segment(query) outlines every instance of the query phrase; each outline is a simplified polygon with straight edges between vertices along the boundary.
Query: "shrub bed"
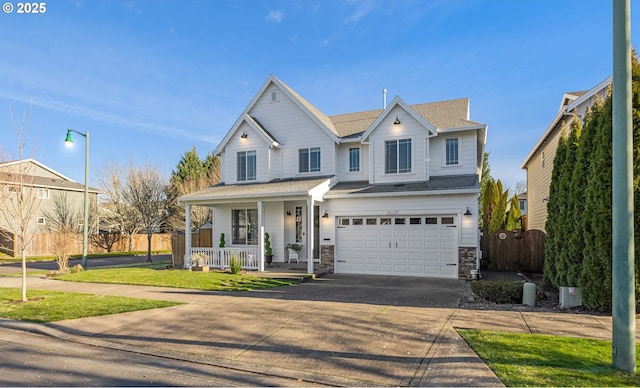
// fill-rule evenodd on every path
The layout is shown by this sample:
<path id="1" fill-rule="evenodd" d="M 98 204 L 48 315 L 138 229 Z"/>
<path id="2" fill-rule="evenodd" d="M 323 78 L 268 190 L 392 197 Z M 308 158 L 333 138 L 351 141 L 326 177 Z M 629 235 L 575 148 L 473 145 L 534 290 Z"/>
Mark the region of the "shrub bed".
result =
<path id="1" fill-rule="evenodd" d="M 521 282 L 499 281 L 477 281 L 471 283 L 471 290 L 478 296 L 495 303 L 514 303 L 518 304 L 522 302 L 523 290 L 523 285 Z"/>

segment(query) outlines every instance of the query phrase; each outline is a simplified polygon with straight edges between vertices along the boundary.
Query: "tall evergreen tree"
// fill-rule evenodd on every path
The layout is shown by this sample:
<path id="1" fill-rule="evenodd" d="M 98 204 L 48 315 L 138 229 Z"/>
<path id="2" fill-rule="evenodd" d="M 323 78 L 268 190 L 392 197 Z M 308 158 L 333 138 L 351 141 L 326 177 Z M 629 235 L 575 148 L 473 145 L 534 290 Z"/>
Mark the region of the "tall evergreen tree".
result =
<path id="1" fill-rule="evenodd" d="M 490 203 L 485 203 L 487 196 L 486 192 L 490 189 L 493 179 L 490 174 L 489 153 L 485 152 L 483 156 L 480 184 L 480 198 L 479 196 L 480 212 L 481 216 L 479 221 L 480 223 L 479 228 L 483 230 L 488 229 L 488 224 L 490 219 L 491 209 Z M 487 195 L 490 199 L 491 194 Z"/>
<path id="2" fill-rule="evenodd" d="M 563 242 L 558 244 L 556 251 L 556 266 L 555 283 L 559 286 L 576 286 L 578 283 L 570 283 L 566 276 L 571 270 L 570 248 L 566 242 L 567 237 L 578 227 L 572 222 L 573 209 L 573 205 L 570 187 L 573 174 L 575 170 L 575 166 L 578 147 L 578 141 L 581 129 L 581 123 L 575 115 L 569 127 L 569 132 L 566 140 L 566 144 L 564 162 L 562 163 L 558 181 L 556 204 L 558 207 L 558 213 L 557 215 L 560 229 L 558 237 Z"/>
<path id="3" fill-rule="evenodd" d="M 505 224 L 505 229 L 510 230 L 517 230 L 521 229 L 521 212 L 517 195 L 514 195 L 509 202 L 509 208 L 506 219 Z"/>
<path id="4" fill-rule="evenodd" d="M 589 169 L 593 147 L 594 138 L 600 115 L 594 116 L 589 109 L 585 117 L 583 126 L 580 134 L 576 156 L 575 167 L 571 179 L 569 192 L 571 197 L 570 201 L 572 208 L 569 214 L 568 223 L 574 226 L 571 231 L 567 233 L 565 241 L 566 249 L 566 258 L 569 262 L 568 271 L 565 276 L 567 285 L 575 285 L 579 284 L 579 278 L 582 271 L 584 250 L 584 233 L 588 225 L 585 224 L 585 194 Z"/>
<path id="5" fill-rule="evenodd" d="M 611 100 L 609 96 L 602 107 L 596 107 L 593 111 L 593 115 L 599 115 L 597 131 L 592 152 L 585 196 L 585 210 L 584 215 L 588 225 L 584 232 L 584 241 L 585 245 L 583 266 L 579 281 L 579 285 L 582 290 L 583 304 L 589 308 L 601 310 L 609 310 L 611 306 L 612 275 L 611 271 L 612 243 L 612 214 L 611 210 L 612 202 L 611 190 L 612 184 L 612 107 Z"/>
<path id="6" fill-rule="evenodd" d="M 208 154 L 204 161 L 200 159 L 195 147 L 194 147 L 182 156 L 171 176 L 170 183 L 167 189 L 168 207 L 169 216 L 167 223 L 168 228 L 173 229 L 183 229 L 185 226 L 185 209 L 177 204 L 177 198 L 183 195 L 188 194 L 211 186 L 220 182 L 220 158 L 212 153 Z M 212 220 L 210 208 L 201 206 L 193 206 L 191 217 L 192 224 L 191 229 L 197 228 Z"/>
<path id="7" fill-rule="evenodd" d="M 560 234 L 561 232 L 561 220 L 559 217 L 559 210 L 562 202 L 559 197 L 561 169 L 564 164 L 567 146 L 567 141 L 564 133 L 559 140 L 554 161 L 552 175 L 547 204 L 547 220 L 545 226 L 546 233 L 545 246 L 545 259 L 543 271 L 543 278 L 545 283 L 551 284 L 557 287 L 560 286 L 556 283 L 557 267 L 557 257 L 561 240 Z"/>
<path id="8" fill-rule="evenodd" d="M 492 233 L 496 231 L 504 228 L 508 201 L 508 190 L 503 191 L 503 187 L 502 182 L 500 180 L 493 182 L 492 195 L 493 193 L 494 207 L 491 216 L 489 227 L 489 232 Z"/>

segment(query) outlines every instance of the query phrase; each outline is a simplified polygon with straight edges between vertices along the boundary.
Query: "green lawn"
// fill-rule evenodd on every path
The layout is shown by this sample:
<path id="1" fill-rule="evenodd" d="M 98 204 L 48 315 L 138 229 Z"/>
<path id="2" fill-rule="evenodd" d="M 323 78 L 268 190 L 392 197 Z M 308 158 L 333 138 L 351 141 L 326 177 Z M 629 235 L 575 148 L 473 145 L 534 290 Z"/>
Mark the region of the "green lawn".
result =
<path id="1" fill-rule="evenodd" d="M 33 290 L 27 290 L 27 302 L 21 302 L 21 290 L 14 288 L 0 288 L 0 318 L 36 322 L 49 322 L 62 320 L 121 313 L 142 310 L 159 308 L 179 305 L 180 303 L 122 297 L 51 291 Z"/>
<path id="2" fill-rule="evenodd" d="M 507 387 L 518 386 L 640 386 L 640 376 L 612 370 L 611 341 L 542 335 L 459 329 L 458 332 L 473 349 L 489 366 Z"/>
<path id="3" fill-rule="evenodd" d="M 125 256 L 146 255 L 148 251 L 133 251 L 129 252 L 118 252 L 89 254 L 87 254 L 88 259 L 94 258 L 111 257 Z M 0 251 L 0 264 L 5 263 L 21 263 L 21 257 L 12 257 Z M 27 262 L 55 261 L 55 256 L 49 255 L 44 256 L 30 256 L 26 258 Z M 161 254 L 170 254 L 172 251 L 152 251 L 152 255 Z M 82 257 L 82 255 L 71 255 L 70 258 L 77 259 Z"/>
<path id="4" fill-rule="evenodd" d="M 243 291 L 289 285 L 294 281 L 273 279 L 252 276 L 215 272 L 194 272 L 183 270 L 159 270 L 148 268 L 109 268 L 107 269 L 92 269 L 82 272 L 65 274 L 54 278 L 62 280 L 82 282 L 141 285 L 223 291 Z"/>

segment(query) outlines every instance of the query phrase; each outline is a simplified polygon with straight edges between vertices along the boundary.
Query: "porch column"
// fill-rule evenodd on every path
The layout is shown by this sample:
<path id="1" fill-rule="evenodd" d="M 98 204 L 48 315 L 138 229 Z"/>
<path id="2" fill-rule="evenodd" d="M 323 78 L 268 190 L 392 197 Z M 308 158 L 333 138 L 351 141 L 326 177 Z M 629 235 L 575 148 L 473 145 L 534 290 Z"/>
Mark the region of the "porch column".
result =
<path id="1" fill-rule="evenodd" d="M 211 246 L 212 248 L 216 248 L 215 232 L 214 223 L 215 211 L 215 207 L 212 207 L 211 210 L 211 225 L 212 223 L 211 232 L 211 240 L 212 242 Z"/>
<path id="2" fill-rule="evenodd" d="M 191 255 L 191 246 L 192 242 L 191 227 L 191 206 L 188 202 L 185 205 L 185 243 L 184 264 L 184 268 L 191 268 L 187 266 L 188 259 Z"/>
<path id="3" fill-rule="evenodd" d="M 307 198 L 307 274 L 314 274 L 313 250 L 314 240 L 314 202 L 312 197 Z"/>
<path id="4" fill-rule="evenodd" d="M 264 226 L 263 224 L 264 220 L 263 211 L 264 213 L 263 205 L 263 201 L 257 201 L 258 215 L 258 259 L 258 271 L 263 273 L 264 269 Z"/>

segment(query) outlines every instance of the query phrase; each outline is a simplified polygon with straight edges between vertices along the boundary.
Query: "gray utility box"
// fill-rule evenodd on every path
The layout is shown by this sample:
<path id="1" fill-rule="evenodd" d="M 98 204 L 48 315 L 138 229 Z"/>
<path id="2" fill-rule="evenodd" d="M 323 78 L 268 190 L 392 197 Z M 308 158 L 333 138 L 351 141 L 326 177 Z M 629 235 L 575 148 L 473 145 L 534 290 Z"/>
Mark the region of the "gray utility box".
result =
<path id="1" fill-rule="evenodd" d="M 578 306 L 582 306 L 581 291 L 579 287 L 559 287 L 559 302 L 561 308 L 570 308 Z"/>

